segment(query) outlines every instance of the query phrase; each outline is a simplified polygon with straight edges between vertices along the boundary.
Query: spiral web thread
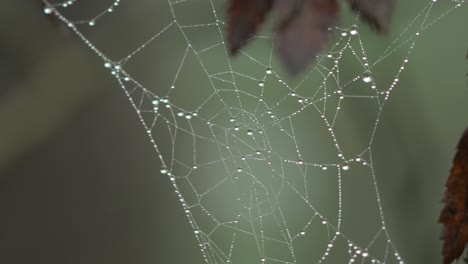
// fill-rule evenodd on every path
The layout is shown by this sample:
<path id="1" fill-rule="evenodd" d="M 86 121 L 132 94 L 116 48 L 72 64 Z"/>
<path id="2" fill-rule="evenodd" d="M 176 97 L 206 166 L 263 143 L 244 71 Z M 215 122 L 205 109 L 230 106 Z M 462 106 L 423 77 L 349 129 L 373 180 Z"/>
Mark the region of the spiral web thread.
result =
<path id="1" fill-rule="evenodd" d="M 44 13 L 58 17 L 98 56 L 123 90 L 137 114 L 162 165 L 159 173 L 169 178 L 192 227 L 204 260 L 210 263 L 405 263 L 390 237 L 385 221 L 372 154 L 375 135 L 383 109 L 406 66 L 420 34 L 449 13 L 464 6 L 464 0 L 426 1 L 390 45 L 373 54 L 365 48 L 356 17 L 353 24 L 332 29 L 335 36 L 327 51 L 317 57 L 317 61 L 299 81 L 289 81 L 282 78 L 281 66 L 275 61 L 271 36 L 261 33 L 252 40 L 253 47 L 241 52 L 239 58 L 229 58 L 224 40 L 224 11 L 226 2 L 217 0 L 184 0 L 160 1 L 153 13 L 166 12 L 167 19 L 151 26 L 152 34 L 120 59 L 112 59 L 83 33 L 91 27 L 97 31 L 107 16 L 115 16 L 129 5 L 143 5 L 144 1 L 121 3 L 117 0 L 104 7 L 95 8 L 92 18 L 71 20 L 64 13 L 82 2 L 78 0 L 52 3 L 44 0 Z M 134 60 L 142 59 L 142 53 L 167 66 L 165 78 L 151 86 L 143 85 L 128 68 Z M 359 140 L 355 138 L 348 122 L 354 112 L 359 113 Z M 390 60 L 392 65 L 391 79 L 374 74 Z M 170 44 L 165 55 L 155 43 L 169 38 Z M 199 15 L 190 16 L 186 10 L 199 10 Z"/>

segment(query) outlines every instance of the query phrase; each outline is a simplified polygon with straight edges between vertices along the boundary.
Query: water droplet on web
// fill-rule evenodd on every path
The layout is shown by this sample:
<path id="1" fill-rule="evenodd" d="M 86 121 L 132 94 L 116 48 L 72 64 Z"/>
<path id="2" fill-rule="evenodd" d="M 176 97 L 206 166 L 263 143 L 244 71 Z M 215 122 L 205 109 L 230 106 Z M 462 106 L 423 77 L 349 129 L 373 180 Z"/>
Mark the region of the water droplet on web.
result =
<path id="1" fill-rule="evenodd" d="M 258 86 L 263 87 L 264 87 L 265 84 L 264 81 L 260 80 L 258 83 Z"/>
<path id="2" fill-rule="evenodd" d="M 247 135 L 251 135 L 249 136 L 253 135 L 253 131 L 249 129 L 248 131 L 247 129 Z"/>
<path id="3" fill-rule="evenodd" d="M 272 68 L 268 67 L 266 69 L 266 74 L 272 74 Z"/>
<path id="4" fill-rule="evenodd" d="M 372 81 L 372 77 L 371 72 L 367 71 L 362 75 L 362 80 L 366 83 L 370 83 Z"/>
<path id="5" fill-rule="evenodd" d="M 324 166 L 323 165 L 322 170 L 324 170 L 324 171 L 328 169 L 328 167 Z"/>
<path id="6" fill-rule="evenodd" d="M 243 169 L 240 167 L 238 167 L 237 170 L 237 172 L 242 172 Z"/>
<path id="7" fill-rule="evenodd" d="M 236 120 L 234 118 L 230 118 L 230 122 L 234 122 Z"/>
<path id="8" fill-rule="evenodd" d="M 165 166 L 161 167 L 160 173 L 161 172 L 163 174 L 167 174 L 168 172 L 168 170 L 166 166 Z"/>
<path id="9" fill-rule="evenodd" d="M 158 105 L 159 104 L 159 100 L 158 99 L 154 99 L 152 102 L 153 105 Z"/>
<path id="10" fill-rule="evenodd" d="M 357 35 L 358 33 L 358 29 L 357 25 L 352 25 L 349 30 L 350 34 L 353 35 Z"/>
<path id="11" fill-rule="evenodd" d="M 350 169 L 349 165 L 344 165 L 343 164 L 342 169 L 346 171 Z"/>
<path id="12" fill-rule="evenodd" d="M 46 14 L 50 14 L 54 11 L 53 10 L 51 7 L 47 6 L 45 8 L 44 6 L 43 12 Z"/>
<path id="13" fill-rule="evenodd" d="M 302 236 L 306 234 L 307 233 L 303 230 L 301 230 L 300 235 L 302 235 Z"/>
<path id="14" fill-rule="evenodd" d="M 95 26 L 95 22 L 96 21 L 92 20 L 88 22 L 88 25 L 91 26 Z"/>

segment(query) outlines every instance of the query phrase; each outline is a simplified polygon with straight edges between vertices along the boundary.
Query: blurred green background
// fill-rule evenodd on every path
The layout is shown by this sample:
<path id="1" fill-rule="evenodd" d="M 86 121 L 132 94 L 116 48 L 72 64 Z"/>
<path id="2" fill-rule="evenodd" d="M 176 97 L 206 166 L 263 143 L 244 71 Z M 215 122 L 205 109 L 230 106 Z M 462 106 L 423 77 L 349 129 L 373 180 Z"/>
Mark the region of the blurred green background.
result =
<path id="1" fill-rule="evenodd" d="M 170 181 L 159 173 L 161 164 L 134 110 L 115 80 L 103 66 L 103 62 L 94 54 L 71 32 L 43 13 L 40 2 L 6 0 L 0 10 L 0 179 L 0 263 L 203 263 L 196 238 Z M 382 114 L 373 149 L 375 169 L 387 227 L 394 245 L 407 263 L 440 263 L 441 243 L 439 239 L 441 227 L 436 221 L 442 206 L 440 202 L 457 141 L 468 123 L 468 91 L 466 75 L 468 69 L 465 57 L 468 45 L 468 18 L 466 5 L 443 17 L 420 36 L 403 73 Z M 123 1 L 113 14 L 103 16 L 93 28 L 84 25 L 78 28 L 112 59 L 123 58 L 168 24 L 170 17 L 167 1 Z M 166 94 L 186 46 L 176 31 L 169 30 L 166 35 L 153 42 L 131 60 L 125 69 L 136 79 L 156 94 Z M 359 23 L 360 35 L 369 58 L 376 58 L 424 7 L 426 1 L 420 0 L 409 3 L 400 0 L 388 35 L 378 36 Z M 377 109 L 356 102 L 347 106 L 338 125 L 343 141 L 349 143 L 351 148 L 368 143 L 369 124 Z M 194 111 L 201 103 L 196 95 L 203 99 L 204 75 L 189 57 L 175 88 L 174 104 Z M 303 147 L 310 160 L 326 163 L 321 157 L 334 154 L 329 141 L 316 134 L 309 135 L 320 120 L 304 113 L 302 121 L 309 130 L 296 131 L 304 141 Z M 364 200 L 355 206 L 350 202 L 344 233 L 364 225 L 379 225 L 379 220 L 364 209 L 376 199 Z M 408 48 L 399 48 L 373 70 L 376 82 L 387 88 Z M 209 2 L 199 0 L 176 12 L 182 24 L 195 24 L 207 16 Z M 111 3 L 84 1 L 64 12 L 75 21 L 90 18 Z M 242 57 L 234 60 L 233 66 L 260 80 L 265 70 Z M 260 39 L 247 48 L 246 52 L 256 58 L 269 60 L 268 42 Z M 329 201 L 336 202 L 336 193 L 327 194 L 324 180 L 314 187 L 325 192 L 317 203 L 326 208 Z M 191 43 L 206 47 L 212 33 L 192 31 Z M 348 79 L 362 71 L 343 58 L 340 72 Z M 437 18 L 451 6 L 452 2 L 438 0 L 430 18 Z M 347 199 L 365 192 L 358 181 L 350 180 L 343 191 L 354 190 Z M 274 97 L 285 91 L 282 86 L 267 80 L 265 89 Z M 206 69 L 224 67 L 225 58 L 214 57 L 207 62 Z M 273 69 L 293 86 L 301 79 L 288 79 L 274 58 Z M 343 4 L 342 26 L 347 27 L 353 20 Z M 351 239 L 360 240 L 376 233 L 373 229 L 370 233 L 355 234 Z M 300 93 L 307 95 L 309 86 L 300 86 Z M 215 1 L 221 15 L 224 1 Z M 179 143 L 175 146 L 183 153 L 187 146 Z M 214 106 L 203 110 L 210 112 L 220 110 Z M 415 34 L 417 28 L 409 28 L 409 34 Z M 325 216 L 336 221 L 336 215 L 330 214 Z M 164 152 L 171 146 L 160 144 Z M 329 210 L 336 213 L 335 202 Z M 190 159 L 181 154 L 178 160 Z M 314 85 L 313 75 L 308 81 Z M 329 187 L 336 192 L 336 184 Z M 163 142 L 168 137 L 159 136 Z"/>

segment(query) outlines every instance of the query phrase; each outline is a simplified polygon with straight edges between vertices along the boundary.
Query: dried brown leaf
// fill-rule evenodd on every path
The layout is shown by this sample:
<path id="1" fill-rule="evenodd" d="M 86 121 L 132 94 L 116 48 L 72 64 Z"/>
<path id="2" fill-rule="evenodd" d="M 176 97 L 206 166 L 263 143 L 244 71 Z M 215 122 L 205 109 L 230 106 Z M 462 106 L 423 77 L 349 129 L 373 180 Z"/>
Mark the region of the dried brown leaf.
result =
<path id="1" fill-rule="evenodd" d="M 227 15 L 227 40 L 230 53 L 235 54 L 241 49 L 256 32 L 272 8 L 276 10 L 277 18 L 274 40 L 276 50 L 287 71 L 292 74 L 296 74 L 308 66 L 325 46 L 329 37 L 329 28 L 334 26 L 338 19 L 339 6 L 336 0 L 230 0 Z M 360 13 L 362 18 L 378 31 L 385 31 L 388 26 L 395 4 L 395 0 L 348 0 L 353 10 Z"/>
<path id="2" fill-rule="evenodd" d="M 277 0 L 275 4 L 275 9 L 278 14 L 278 23 L 275 29 L 275 34 L 274 39 L 275 47 L 280 59 L 288 72 L 292 74 L 295 74 L 305 69 L 311 63 L 326 44 L 330 34 L 329 28 L 337 24 L 339 7 L 336 0 L 309 0 L 303 1 Z"/>
<path id="3" fill-rule="evenodd" d="M 229 48 L 231 54 L 236 54 L 238 50 L 242 48 L 253 35 L 257 32 L 258 28 L 264 21 L 267 14 L 272 9 L 273 0 L 231 0 L 229 4 L 227 16 L 227 37 Z"/>
<path id="4" fill-rule="evenodd" d="M 371 27 L 380 32 L 386 31 L 390 22 L 394 10 L 395 4 L 395 0 L 347 0 L 350 4 L 353 11 L 360 13 L 361 18 L 371 26 Z"/>
<path id="5" fill-rule="evenodd" d="M 448 264 L 459 258 L 463 251 L 468 240 L 468 129 L 467 129 L 459 142 L 450 175 L 447 180 L 443 201 L 445 204 L 438 221 L 444 225 L 441 239 L 443 240 L 443 263 Z"/>

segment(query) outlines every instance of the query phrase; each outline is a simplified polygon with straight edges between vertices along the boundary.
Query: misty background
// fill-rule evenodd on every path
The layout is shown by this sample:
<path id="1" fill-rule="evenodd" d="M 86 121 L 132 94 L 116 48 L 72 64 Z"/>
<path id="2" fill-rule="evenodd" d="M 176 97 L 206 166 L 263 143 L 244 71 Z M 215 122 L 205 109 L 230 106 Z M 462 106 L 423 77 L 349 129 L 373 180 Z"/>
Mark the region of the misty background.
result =
<path id="1" fill-rule="evenodd" d="M 6 0 L 0 9 L 0 137 L 0 263 L 114 263 L 204 263 L 198 244 L 170 181 L 159 173 L 161 165 L 135 112 L 115 80 L 103 66 L 103 62 L 71 32 L 43 13 L 40 1 Z M 420 36 L 398 84 L 385 107 L 377 133 L 374 155 L 375 168 L 387 227 L 393 242 L 407 263 L 440 263 L 441 242 L 439 238 L 441 227 L 437 222 L 442 205 L 440 201 L 457 142 L 468 123 L 468 91 L 466 73 L 468 69 L 465 59 L 468 43 L 466 5 L 444 17 Z M 166 1 L 123 1 L 113 14 L 98 21 L 96 26 L 79 28 L 100 48 L 112 57 L 124 57 L 159 30 L 168 14 Z M 167 75 L 178 64 L 167 51 L 177 49 L 169 35 L 148 50 L 155 54 L 146 53 L 130 66 L 133 76 L 155 90 L 169 83 Z M 396 37 L 426 2 L 419 0 L 409 3 L 400 1 L 388 36 L 377 36 L 360 23 L 360 35 L 370 53 L 377 53 Z M 69 9 L 66 15 L 76 19 L 86 17 L 102 9 L 99 3 L 86 2 Z M 395 76 L 394 68 L 401 62 L 401 56 L 379 68 L 377 75 L 390 79 Z M 353 135 L 359 134 L 359 120 L 350 113 L 345 124 Z M 205 10 L 190 9 L 185 11 L 187 20 L 204 14 Z M 343 25 L 350 18 L 343 4 Z M 448 4 L 441 1 L 440 9 L 439 14 L 447 9 Z M 197 77 L 195 73 L 185 83 L 194 83 Z M 261 48 L 253 46 L 250 52 Z"/>

